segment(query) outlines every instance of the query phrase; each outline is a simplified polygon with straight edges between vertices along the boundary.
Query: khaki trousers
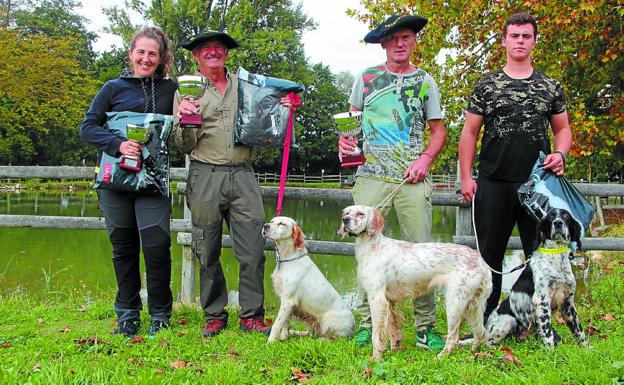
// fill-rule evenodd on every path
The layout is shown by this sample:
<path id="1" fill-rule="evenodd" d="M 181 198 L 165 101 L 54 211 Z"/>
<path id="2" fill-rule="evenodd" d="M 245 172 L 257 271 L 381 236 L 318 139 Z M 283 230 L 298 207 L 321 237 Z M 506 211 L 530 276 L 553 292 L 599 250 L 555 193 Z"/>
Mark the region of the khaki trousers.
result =
<path id="1" fill-rule="evenodd" d="M 239 275 L 239 318 L 264 318 L 264 276 L 265 256 L 263 252 L 264 242 L 261 232 L 264 221 L 264 211 L 259 186 L 250 166 L 222 166 L 193 161 L 190 166 L 187 187 L 187 202 L 192 214 L 192 249 L 200 264 L 200 303 L 207 319 L 219 319 L 227 322 L 228 314 L 225 308 L 228 302 L 227 288 L 223 271 L 220 261 L 223 221 L 228 225 L 233 244 L 234 255 L 240 264 Z"/>
<path id="2" fill-rule="evenodd" d="M 403 239 L 414 243 L 431 241 L 432 215 L 432 206 L 431 202 L 432 186 L 431 180 L 428 176 L 424 181 L 416 184 L 404 184 L 388 204 L 380 209 L 383 215 L 387 216 L 391 208 L 395 208 L 401 232 Z M 396 188 L 399 184 L 370 178 L 358 177 L 352 192 L 354 203 L 375 207 Z M 417 331 L 422 331 L 435 326 L 435 318 L 436 306 L 434 292 L 413 300 L 414 316 L 414 321 Z M 361 316 L 360 328 L 372 328 L 370 310 L 365 291 L 359 287 L 358 294 L 357 309 Z"/>

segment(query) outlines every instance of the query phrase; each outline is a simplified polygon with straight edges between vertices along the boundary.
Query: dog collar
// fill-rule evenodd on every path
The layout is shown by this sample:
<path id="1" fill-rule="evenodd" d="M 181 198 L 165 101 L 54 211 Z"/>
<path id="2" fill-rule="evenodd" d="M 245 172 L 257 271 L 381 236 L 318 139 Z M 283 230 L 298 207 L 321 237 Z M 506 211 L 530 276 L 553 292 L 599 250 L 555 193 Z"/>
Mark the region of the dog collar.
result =
<path id="1" fill-rule="evenodd" d="M 280 265 L 280 264 L 300 259 L 308 255 L 307 249 L 305 247 L 301 250 L 295 252 L 295 257 L 289 259 L 283 260 L 280 256 L 278 250 L 276 246 L 275 251 L 276 252 L 275 257 L 278 270 Z"/>
<path id="2" fill-rule="evenodd" d="M 560 254 L 565 252 L 569 250 L 569 248 L 568 247 L 550 248 L 546 248 L 540 247 L 539 246 L 538 251 L 544 254 Z"/>

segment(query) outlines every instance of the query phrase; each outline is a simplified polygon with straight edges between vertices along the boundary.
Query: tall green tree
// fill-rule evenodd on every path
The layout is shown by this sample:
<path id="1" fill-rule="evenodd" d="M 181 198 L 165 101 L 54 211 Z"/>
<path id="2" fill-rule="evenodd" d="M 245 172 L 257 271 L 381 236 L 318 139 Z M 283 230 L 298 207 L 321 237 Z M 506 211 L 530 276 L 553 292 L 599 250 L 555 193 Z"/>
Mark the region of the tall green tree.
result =
<path id="1" fill-rule="evenodd" d="M 78 126 L 96 90 L 96 82 L 82 65 L 74 49 L 79 40 L 69 37 L 51 37 L 41 34 L 27 34 L 17 30 L 0 30 L 0 164 L 77 164 L 85 154 L 85 147 L 78 137 Z"/>
<path id="2" fill-rule="evenodd" d="M 174 74 L 193 72 L 196 67 L 189 52 L 178 45 L 182 40 L 205 30 L 225 30 L 242 44 L 241 48 L 230 52 L 229 65 L 234 68 L 242 66 L 251 71 L 281 77 L 295 73 L 295 68 L 306 64 L 301 38 L 304 31 L 316 25 L 301 11 L 301 5 L 293 6 L 291 0 L 153 0 L 147 3 L 137 0 L 128 0 L 125 8 L 117 7 L 104 8 L 111 24 L 106 30 L 122 37 L 127 43 L 135 30 L 140 26 L 131 23 L 128 10 L 136 12 L 147 22 L 161 27 L 168 35 L 174 46 Z"/>
<path id="3" fill-rule="evenodd" d="M 331 172 L 337 171 L 336 136 L 332 131 L 331 114 L 347 110 L 347 95 L 336 86 L 336 80 L 327 67 L 308 65 L 301 40 L 304 31 L 315 27 L 314 22 L 302 12 L 301 5 L 294 6 L 290 0 L 224 0 L 214 1 L 192 0 L 153 0 L 147 4 L 140 1 L 128 1 L 125 8 L 138 12 L 147 21 L 163 28 L 174 44 L 174 56 L 177 73 L 195 72 L 195 65 L 189 52 L 179 47 L 178 42 L 203 30 L 225 30 L 241 43 L 241 48 L 230 51 L 229 69 L 235 71 L 240 65 L 251 72 L 289 79 L 306 85 L 306 90 L 302 96 L 303 104 L 296 114 L 296 146 L 291 155 L 290 170 L 300 172 L 319 173 L 321 169 Z M 125 9 L 110 8 L 106 11 L 111 22 L 109 31 L 128 39 L 138 26 L 132 25 Z M 255 167 L 261 171 L 274 171 L 279 169 L 281 158 L 281 149 L 262 149 L 257 157 Z"/>
<path id="4" fill-rule="evenodd" d="M 81 2 L 74 0 L 37 0 L 19 1 L 17 7 L 15 1 L 1 1 L 8 7 L 12 3 L 12 11 L 8 11 L 11 29 L 27 35 L 45 35 L 51 37 L 72 38 L 74 45 L 72 51 L 77 52 L 79 61 L 84 68 L 88 68 L 93 63 L 94 55 L 91 45 L 96 36 L 85 27 L 86 19 L 76 12 Z"/>
<path id="5" fill-rule="evenodd" d="M 575 138 L 567 174 L 577 178 L 585 177 L 592 167 L 602 179 L 622 171 L 622 145 L 624 141 L 624 96 L 623 89 L 624 57 L 621 53 L 624 48 L 624 8 L 620 2 L 609 0 L 476 0 L 468 2 L 461 0 L 435 0 L 424 2 L 413 0 L 368 0 L 360 2 L 365 9 L 362 13 L 351 10 L 350 14 L 371 25 L 376 25 L 392 13 L 419 14 L 427 17 L 429 22 L 420 38 L 419 51 L 414 59 L 434 76 L 440 86 L 447 123 L 460 123 L 450 131 L 443 157 L 450 160 L 456 157 L 457 142 L 464 118 L 463 113 L 469 96 L 479 77 L 503 66 L 506 54 L 500 45 L 503 23 L 513 12 L 527 11 L 539 20 L 539 38 L 533 56 L 535 66 L 561 81 L 568 95 L 568 109 Z"/>
<path id="6" fill-rule="evenodd" d="M 301 81 L 307 86 L 305 92 L 301 94 L 302 104 L 295 114 L 296 120 L 294 146 L 290 156 L 289 165 L 290 172 L 297 173 L 318 174 L 323 170 L 328 174 L 336 174 L 339 170 L 339 163 L 337 155 L 337 146 L 338 136 L 331 115 L 348 110 L 348 95 L 339 88 L 336 76 L 332 74 L 328 67 L 321 64 L 315 64 L 302 71 L 306 78 Z M 254 166 L 260 172 L 278 172 L 281 166 L 282 154 L 281 149 L 262 149 Z"/>

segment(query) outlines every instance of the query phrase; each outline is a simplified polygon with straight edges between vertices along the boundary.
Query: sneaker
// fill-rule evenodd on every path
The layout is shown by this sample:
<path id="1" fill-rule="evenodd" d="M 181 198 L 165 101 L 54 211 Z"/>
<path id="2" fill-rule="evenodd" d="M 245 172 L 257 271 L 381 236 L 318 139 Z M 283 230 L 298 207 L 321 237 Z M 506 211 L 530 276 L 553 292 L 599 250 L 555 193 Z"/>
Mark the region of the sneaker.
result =
<path id="1" fill-rule="evenodd" d="M 149 332 L 150 336 L 153 336 L 163 329 L 166 329 L 170 327 L 170 323 L 168 321 L 162 320 L 152 320 L 150 324 L 150 327 Z"/>
<path id="2" fill-rule="evenodd" d="M 122 335 L 128 338 L 133 338 L 139 332 L 141 325 L 140 320 L 129 320 L 125 321 L 122 321 L 112 333 L 114 335 Z"/>
<path id="3" fill-rule="evenodd" d="M 360 327 L 356 332 L 354 335 L 353 339 L 355 342 L 357 346 L 361 347 L 371 343 L 372 334 L 371 329 L 367 328 Z"/>
<path id="4" fill-rule="evenodd" d="M 227 322 L 222 320 L 214 319 L 208 319 L 200 334 L 204 337 L 210 337 L 215 336 L 221 332 L 221 331 L 227 327 Z"/>
<path id="5" fill-rule="evenodd" d="M 260 332 L 268 336 L 271 330 L 271 327 L 267 326 L 262 319 L 252 318 L 245 318 L 240 320 L 240 330 L 248 332 Z"/>
<path id="6" fill-rule="evenodd" d="M 421 332 L 417 332 L 416 337 L 416 346 L 435 351 L 444 349 L 445 344 L 445 340 L 436 329 L 431 328 Z"/>

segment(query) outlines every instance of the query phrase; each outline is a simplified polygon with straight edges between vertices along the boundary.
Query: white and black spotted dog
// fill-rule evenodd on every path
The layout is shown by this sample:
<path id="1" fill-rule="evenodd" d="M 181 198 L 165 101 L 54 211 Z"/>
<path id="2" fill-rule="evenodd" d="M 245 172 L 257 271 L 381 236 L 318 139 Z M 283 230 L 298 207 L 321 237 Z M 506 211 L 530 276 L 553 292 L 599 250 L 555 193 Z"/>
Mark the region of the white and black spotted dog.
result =
<path id="1" fill-rule="evenodd" d="M 540 336 L 544 345 L 552 348 L 560 338 L 553 329 L 551 320 L 553 311 L 559 311 L 574 336 L 584 346 L 588 345 L 580 323 L 574 301 L 576 285 L 570 262 L 570 242 L 575 241 L 579 250 L 581 232 L 579 224 L 573 219 L 569 212 L 563 209 L 551 208 L 537 226 L 537 248 L 532 254 L 525 269 L 514 284 L 508 297 L 492 312 L 487 321 L 488 343 L 492 345 L 511 335 L 523 341 L 529 335 L 536 333 Z"/>

